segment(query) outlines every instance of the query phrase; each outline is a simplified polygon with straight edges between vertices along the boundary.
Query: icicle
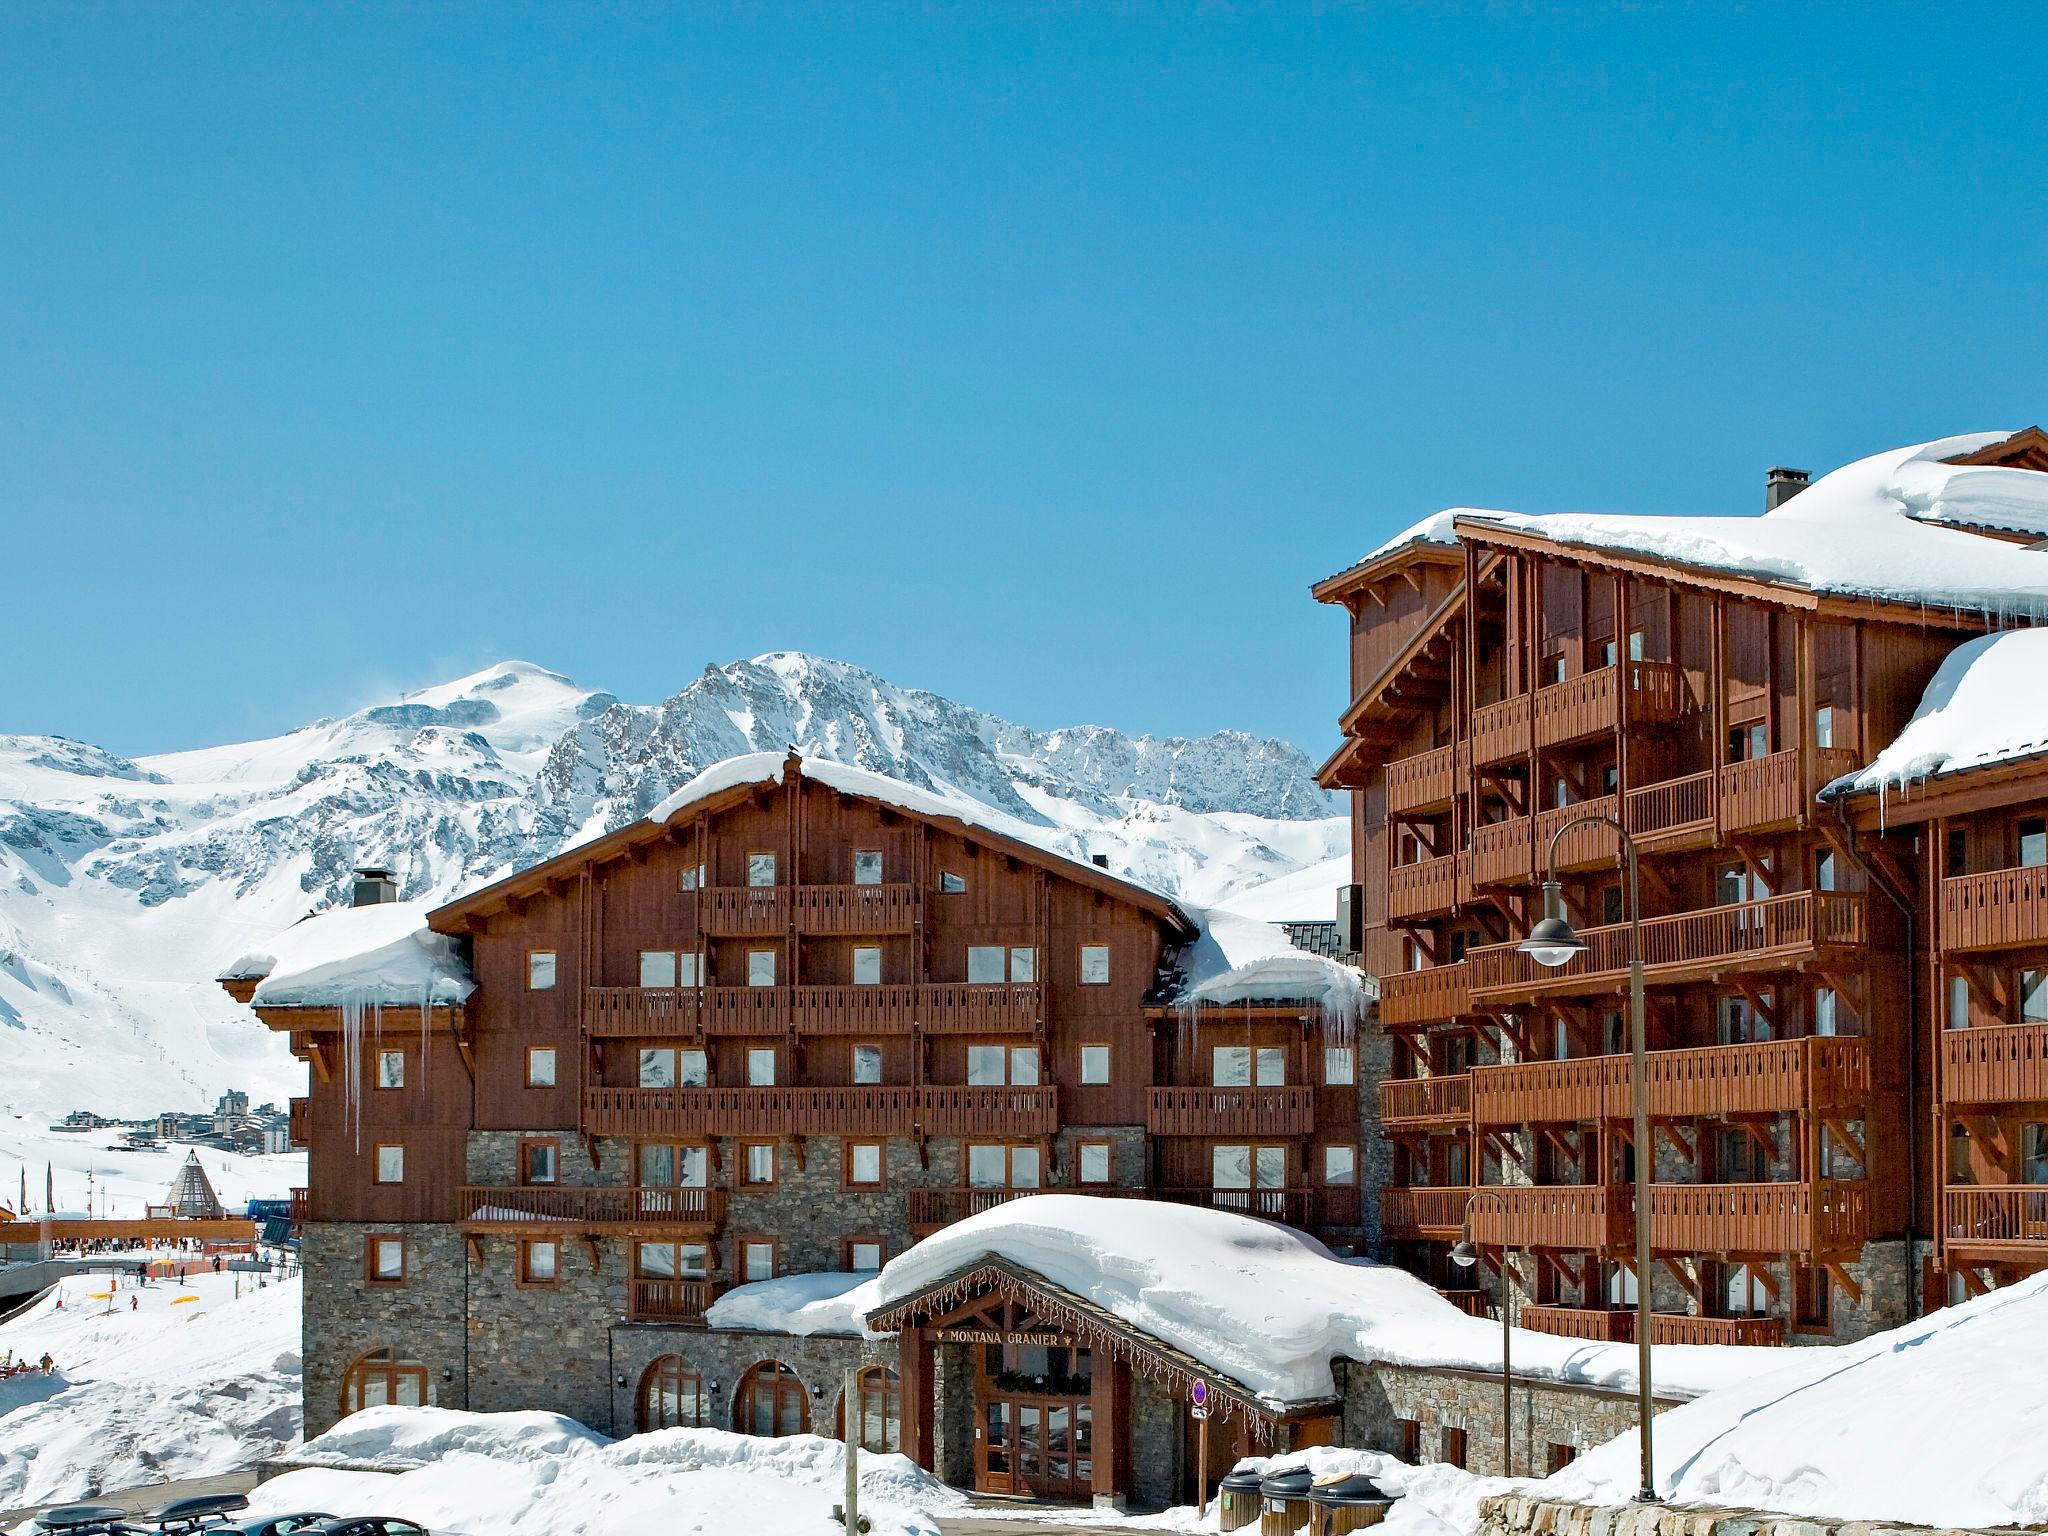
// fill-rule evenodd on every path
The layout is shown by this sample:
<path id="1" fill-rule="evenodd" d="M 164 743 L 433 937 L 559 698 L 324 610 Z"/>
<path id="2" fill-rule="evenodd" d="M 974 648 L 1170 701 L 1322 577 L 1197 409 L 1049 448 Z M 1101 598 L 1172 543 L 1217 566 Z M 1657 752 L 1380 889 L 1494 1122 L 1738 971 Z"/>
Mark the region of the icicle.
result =
<path id="1" fill-rule="evenodd" d="M 361 1152 L 361 1076 L 363 1049 L 362 1016 L 363 996 L 359 988 L 349 988 L 344 992 L 340 1005 L 342 1024 L 344 1069 L 344 1130 L 352 1132 L 356 1151 Z"/>
<path id="2" fill-rule="evenodd" d="M 433 1004 L 434 980 L 430 977 L 422 985 L 419 1003 L 420 1073 L 420 1086 L 423 1097 L 427 1091 L 429 1078 L 429 1063 L 432 1054 L 431 1027 L 431 1013 Z"/>

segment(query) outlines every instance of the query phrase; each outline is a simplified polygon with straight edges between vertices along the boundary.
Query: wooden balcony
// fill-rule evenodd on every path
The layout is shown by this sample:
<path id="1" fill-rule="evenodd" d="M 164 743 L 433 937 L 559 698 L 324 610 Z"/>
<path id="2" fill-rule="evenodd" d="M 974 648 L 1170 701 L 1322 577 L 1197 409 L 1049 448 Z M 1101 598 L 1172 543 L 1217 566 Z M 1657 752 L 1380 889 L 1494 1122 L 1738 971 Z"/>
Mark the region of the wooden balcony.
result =
<path id="1" fill-rule="evenodd" d="M 884 885 L 814 885 L 754 887 L 706 887 L 696 893 L 698 931 L 711 937 L 783 936 L 792 931 L 819 936 L 909 933 L 916 927 L 920 910 L 918 888 L 909 884 Z"/>
<path id="2" fill-rule="evenodd" d="M 1717 838 L 1716 799 L 1717 774 L 1711 770 L 1628 790 L 1624 800 L 1623 821 L 1643 852 L 1664 852 L 1711 845 Z"/>
<path id="3" fill-rule="evenodd" d="M 1731 836 L 1797 826 L 1808 807 L 1811 788 L 1802 776 L 1798 749 L 1789 749 L 1751 760 L 1723 765 L 1719 770 L 1722 832 Z"/>
<path id="4" fill-rule="evenodd" d="M 1437 1293 L 1445 1300 L 1468 1316 L 1483 1318 L 1491 1317 L 1497 1319 L 1497 1311 L 1487 1293 L 1475 1288 L 1444 1289 L 1438 1288 Z"/>
<path id="5" fill-rule="evenodd" d="M 1982 874 L 1946 878 L 1941 882 L 1940 944 L 1947 951 L 1967 951 L 2048 944 L 2048 867 L 2034 866 L 2000 870 Z"/>
<path id="6" fill-rule="evenodd" d="M 1465 1186 L 1389 1187 L 1381 1191 L 1381 1224 L 1389 1236 L 1404 1239 L 1455 1241 L 1460 1235 L 1472 1189 Z"/>
<path id="7" fill-rule="evenodd" d="M 1708 979 L 1727 972 L 1781 969 L 1826 948 L 1862 945 L 1865 933 L 1864 901 L 1859 896 L 1826 892 L 1801 892 L 1757 901 L 1737 903 L 1646 920 L 1642 925 L 1646 981 L 1663 984 Z M 1473 995 L 1483 1001 L 1516 1002 L 1546 995 L 1618 992 L 1626 982 L 1630 945 L 1629 925 L 1621 923 L 1582 930 L 1588 949 L 1556 969 L 1539 965 L 1511 943 L 1482 947 L 1468 953 Z"/>
<path id="8" fill-rule="evenodd" d="M 1529 694 L 1517 694 L 1495 703 L 1479 707 L 1471 713 L 1470 759 L 1475 767 L 1488 766 L 1525 755 L 1530 749 L 1529 712 Z"/>
<path id="9" fill-rule="evenodd" d="M 1249 1189 L 1222 1189 L 1211 1187 L 1159 1187 L 1148 1192 L 1156 1200 L 1269 1219 L 1298 1228 L 1308 1228 L 1315 1223 L 1315 1191 L 1307 1187 Z"/>
<path id="10" fill-rule="evenodd" d="M 1942 1078 L 1942 1099 L 1951 1104 L 2009 1104 L 2048 1100 L 2048 1023 L 2029 1023 L 1946 1030 L 1941 1035 Z"/>
<path id="11" fill-rule="evenodd" d="M 1384 974 L 1379 981 L 1379 1022 L 1384 1029 L 1412 1028 L 1433 1023 L 1447 1022 L 1472 1010 L 1467 963 L 1461 962 L 1421 970 Z"/>
<path id="12" fill-rule="evenodd" d="M 548 1186 L 463 1186 L 459 1195 L 463 1226 L 478 1229 L 542 1229 L 561 1226 L 628 1231 L 688 1229 L 708 1234 L 724 1224 L 727 1197 L 720 1188 Z"/>
<path id="13" fill-rule="evenodd" d="M 850 1135 L 883 1137 L 908 1134 L 917 1116 L 917 1089 L 906 1085 L 842 1087 L 716 1087 L 670 1088 L 591 1087 L 584 1092 L 583 1130 L 590 1134 L 704 1136 Z"/>
<path id="14" fill-rule="evenodd" d="M 305 1147 L 309 1146 L 310 1102 L 309 1097 L 294 1097 L 289 1100 L 288 1111 L 288 1143 L 294 1147 Z"/>
<path id="15" fill-rule="evenodd" d="M 1818 1181 L 1745 1184 L 1655 1184 L 1651 1190 L 1653 1250 L 1669 1254 L 1851 1254 L 1860 1251 L 1868 1230 L 1867 1197 L 1862 1182 Z M 1633 1249 L 1633 1189 L 1627 1186 L 1571 1185 L 1563 1186 L 1496 1186 L 1503 1201 L 1482 1200 L 1473 1210 L 1474 1240 L 1485 1246 L 1577 1250 L 1620 1256 Z"/>
<path id="16" fill-rule="evenodd" d="M 1151 1135 L 1218 1137 L 1259 1136 L 1287 1137 L 1309 1135 L 1315 1127 L 1316 1089 L 1308 1086 L 1249 1087 L 1173 1086 L 1151 1088 L 1147 1108 L 1147 1131 Z"/>
<path id="17" fill-rule="evenodd" d="M 2048 1185 L 2013 1186 L 1949 1186 L 1943 1194 L 1943 1226 L 1947 1249 L 1984 1262 L 2048 1262 Z"/>
<path id="18" fill-rule="evenodd" d="M 1778 1346 L 1785 1342 L 1784 1319 L 1763 1316 L 1730 1318 L 1704 1317 L 1670 1313 L 1652 1314 L 1652 1342 L 1658 1344 L 1734 1344 Z M 1633 1308 L 1579 1308 L 1531 1303 L 1518 1309 L 1515 1322 L 1531 1331 L 1593 1342 L 1633 1343 L 1636 1335 L 1636 1314 Z"/>
<path id="19" fill-rule="evenodd" d="M 705 1313 L 718 1294 L 720 1282 L 713 1279 L 656 1279 L 634 1278 L 629 1281 L 627 1314 L 630 1321 L 678 1324 L 702 1324 Z"/>
<path id="20" fill-rule="evenodd" d="M 1039 1188 L 1028 1189 L 956 1187 L 952 1188 L 919 1188 L 908 1191 L 908 1222 L 914 1234 L 921 1237 L 967 1217 L 1023 1197 L 1048 1192 Z"/>
<path id="21" fill-rule="evenodd" d="M 1385 771 L 1386 811 L 1390 815 L 1429 811 L 1448 807 L 1455 793 L 1457 748 L 1451 744 L 1387 763 Z"/>
<path id="22" fill-rule="evenodd" d="M 927 1085 L 917 1088 L 915 1122 L 924 1134 L 944 1136 L 973 1135 L 1035 1136 L 1052 1134 L 1059 1127 L 1058 1090 L 1051 1086 Z"/>
<path id="23" fill-rule="evenodd" d="M 1423 1131 L 1464 1127 L 1471 1123 L 1473 1078 L 1470 1073 L 1407 1079 L 1383 1079 L 1379 1084 L 1381 1128 L 1388 1131 Z"/>
<path id="24" fill-rule="evenodd" d="M 1679 669 L 1667 663 L 1628 661 L 1590 671 L 1537 689 L 1533 695 L 1521 694 L 1472 711 L 1472 753 L 1475 766 L 1497 763 L 1536 748 L 1550 748 L 1586 740 L 1617 729 L 1622 721 L 1622 693 L 1628 693 L 1627 713 L 1632 725 L 1664 724 L 1678 719 L 1686 701 Z"/>
<path id="25" fill-rule="evenodd" d="M 1737 1115 L 1769 1115 L 1807 1110 L 1841 1110 L 1857 1116 L 1869 1095 L 1870 1073 L 1866 1041 L 1853 1037 L 1812 1037 L 1790 1040 L 1649 1052 L 1644 1067 L 1651 1116 L 1667 1120 Z M 1633 1113 L 1628 1054 L 1478 1067 L 1472 1074 L 1471 1100 L 1474 1123 L 1481 1126 L 1568 1124 L 1625 1119 Z"/>
<path id="26" fill-rule="evenodd" d="M 793 1031 L 810 1034 L 907 1034 L 920 1024 L 930 1033 L 1019 1032 L 1034 1029 L 1042 1011 L 1043 993 L 1037 983 L 923 984 L 679 988 L 598 987 L 584 990 L 583 1026 L 595 1038 L 730 1036 L 781 1036 Z"/>
<path id="27" fill-rule="evenodd" d="M 291 1210 L 290 1219 L 294 1226 L 303 1225 L 308 1218 L 309 1200 L 309 1190 L 304 1187 L 293 1187 L 290 1193 Z"/>
<path id="28" fill-rule="evenodd" d="M 1516 817 L 1474 828 L 1471 839 L 1471 882 L 1476 886 L 1528 883 L 1545 877 L 1551 841 L 1559 829 L 1582 817 L 1618 815 L 1615 797 L 1605 796 L 1543 811 L 1532 817 Z M 1590 823 L 1572 828 L 1557 845 L 1557 868 L 1572 871 L 1618 863 L 1621 844 L 1611 829 Z"/>
<path id="29" fill-rule="evenodd" d="M 1444 855 L 1390 868 L 1388 875 L 1388 915 L 1395 920 L 1445 915 L 1454 909 L 1460 898 L 1459 861 L 1455 855 Z"/>

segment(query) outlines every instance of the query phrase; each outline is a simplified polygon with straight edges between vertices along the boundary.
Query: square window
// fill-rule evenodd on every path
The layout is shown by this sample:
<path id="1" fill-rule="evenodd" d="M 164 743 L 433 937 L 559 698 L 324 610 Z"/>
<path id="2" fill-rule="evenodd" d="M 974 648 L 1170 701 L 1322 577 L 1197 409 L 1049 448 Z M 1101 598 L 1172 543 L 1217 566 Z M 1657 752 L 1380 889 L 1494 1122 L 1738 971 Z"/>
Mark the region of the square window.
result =
<path id="1" fill-rule="evenodd" d="M 855 985 L 879 985 L 881 981 L 882 952 L 879 946 L 856 946 L 852 953 L 852 980 Z"/>
<path id="2" fill-rule="evenodd" d="M 377 1088 L 382 1089 L 397 1089 L 404 1086 L 404 1052 L 400 1050 L 383 1050 L 378 1052 L 377 1071 Z"/>
<path id="3" fill-rule="evenodd" d="M 703 864 L 699 863 L 682 869 L 679 873 L 678 884 L 679 891 L 693 892 L 703 887 L 705 883 L 705 873 Z"/>
<path id="4" fill-rule="evenodd" d="M 1326 1046 L 1324 1053 L 1324 1079 L 1327 1086 L 1350 1086 L 1356 1083 L 1356 1052 L 1353 1046 Z"/>
<path id="5" fill-rule="evenodd" d="M 950 871 L 943 871 L 939 878 L 939 889 L 942 894 L 960 894 L 965 892 L 967 888 L 965 877 L 960 874 Z"/>
<path id="6" fill-rule="evenodd" d="M 521 1253 L 521 1280 L 530 1285 L 552 1285 L 559 1279 L 560 1253 L 558 1242 L 553 1239 L 529 1239 L 522 1242 Z"/>
<path id="7" fill-rule="evenodd" d="M 1212 1086 L 1223 1087 L 1251 1086 L 1251 1051 L 1249 1046 L 1228 1045 L 1212 1047 Z"/>
<path id="8" fill-rule="evenodd" d="M 883 1263 L 883 1245 L 878 1241 L 863 1239 L 853 1239 L 847 1243 L 847 1265 L 850 1272 L 862 1273 L 880 1270 Z"/>
<path id="9" fill-rule="evenodd" d="M 678 955 L 677 974 L 677 984 L 682 987 L 695 987 L 699 985 L 701 968 L 699 955 L 695 953 L 682 953 Z"/>
<path id="10" fill-rule="evenodd" d="M 371 1278 L 378 1283 L 399 1283 L 405 1278 L 405 1246 L 403 1238 L 377 1237 L 371 1240 Z"/>
<path id="11" fill-rule="evenodd" d="M 972 1188 L 1006 1188 L 1009 1180 L 1009 1148 L 1003 1144 L 970 1144 L 968 1148 L 968 1182 Z"/>
<path id="12" fill-rule="evenodd" d="M 747 982 L 750 987 L 771 987 L 776 984 L 777 954 L 774 949 L 750 949 L 747 954 Z"/>
<path id="13" fill-rule="evenodd" d="M 742 1275 L 746 1282 L 756 1282 L 774 1278 L 776 1271 L 775 1246 L 772 1241 L 758 1240 L 745 1240 L 741 1244 Z"/>
<path id="14" fill-rule="evenodd" d="M 528 990 L 550 990 L 556 985 L 557 961 L 556 951 L 551 950 L 536 950 L 528 952 Z"/>
<path id="15" fill-rule="evenodd" d="M 1086 985 L 1106 985 L 1109 981 L 1110 950 L 1108 945 L 1088 944 L 1080 947 L 1080 983 Z"/>
<path id="16" fill-rule="evenodd" d="M 748 1143 L 744 1149 L 743 1182 L 750 1185 L 768 1185 L 776 1182 L 777 1147 L 776 1143 Z"/>
<path id="17" fill-rule="evenodd" d="M 671 1088 L 677 1086 L 677 1071 L 676 1052 L 673 1048 L 647 1047 L 638 1050 L 637 1086 L 644 1089 L 659 1088 Z"/>
<path id="18" fill-rule="evenodd" d="M 1017 946 L 1010 949 L 1010 980 L 1014 983 L 1030 983 L 1035 981 L 1035 948 L 1027 946 Z"/>
<path id="19" fill-rule="evenodd" d="M 883 856 L 881 850 L 856 850 L 853 857 L 853 884 L 858 885 L 879 885 L 883 883 Z"/>
<path id="20" fill-rule="evenodd" d="M 1010 1186 L 1014 1188 L 1039 1188 L 1041 1181 L 1041 1161 L 1039 1148 L 1035 1146 L 1015 1146 L 1010 1148 Z"/>
<path id="21" fill-rule="evenodd" d="M 746 1058 L 747 1081 L 750 1086 L 772 1086 L 776 1083 L 777 1051 L 771 1047 L 749 1047 Z"/>
<path id="22" fill-rule="evenodd" d="M 971 945 L 967 952 L 967 979 L 970 984 L 996 984 L 1004 981 L 1006 953 L 1003 946 Z"/>
<path id="23" fill-rule="evenodd" d="M 528 1048 L 526 1054 L 526 1084 L 530 1087 L 552 1087 L 556 1085 L 557 1056 L 556 1047 L 533 1046 Z"/>
<path id="24" fill-rule="evenodd" d="M 1080 1082 L 1084 1085 L 1107 1085 L 1110 1081 L 1110 1046 L 1098 1045 L 1083 1045 L 1080 1050 Z"/>
<path id="25" fill-rule="evenodd" d="M 380 1144 L 375 1149 L 375 1182 L 382 1184 L 398 1184 L 404 1181 L 404 1149 L 402 1145 Z"/>
<path id="26" fill-rule="evenodd" d="M 1286 1086 L 1286 1052 L 1284 1047 L 1274 1046 L 1261 1046 L 1256 1051 L 1257 1087 Z"/>
<path id="27" fill-rule="evenodd" d="M 972 1045 L 967 1048 L 967 1081 L 969 1085 L 1000 1085 L 1005 1081 L 1006 1063 L 1006 1050 L 999 1046 Z"/>
<path id="28" fill-rule="evenodd" d="M 1111 1148 L 1108 1142 L 1084 1142 L 1078 1148 L 1078 1181 L 1083 1184 L 1108 1184 L 1111 1178 Z"/>
<path id="29" fill-rule="evenodd" d="M 1017 1086 L 1036 1086 L 1040 1081 L 1040 1059 L 1037 1047 L 1014 1047 L 1010 1053 L 1010 1084 Z"/>
<path id="30" fill-rule="evenodd" d="M 643 988 L 671 989 L 677 985 L 677 952 L 665 951 L 641 951 L 639 955 L 639 986 Z"/>
<path id="31" fill-rule="evenodd" d="M 708 1086 L 709 1080 L 707 1053 L 701 1047 L 678 1050 L 676 1076 L 678 1086 L 695 1088 Z"/>
<path id="32" fill-rule="evenodd" d="M 558 1144 L 552 1141 L 532 1141 L 522 1144 L 523 1182 L 529 1185 L 550 1185 L 557 1182 L 558 1170 Z"/>
<path id="33" fill-rule="evenodd" d="M 1323 1169 L 1324 1181 L 1328 1185 L 1345 1186 L 1353 1184 L 1356 1178 L 1356 1149 L 1348 1144 L 1329 1144 L 1324 1147 Z"/>
<path id="34" fill-rule="evenodd" d="M 747 885 L 757 889 L 772 887 L 776 884 L 776 855 L 771 852 L 749 852 L 746 857 Z"/>
<path id="35" fill-rule="evenodd" d="M 847 1170 L 847 1182 L 852 1185 L 879 1186 L 883 1181 L 883 1148 L 879 1143 L 867 1142 L 848 1143 Z"/>
<path id="36" fill-rule="evenodd" d="M 879 1085 L 882 1081 L 883 1056 L 880 1046 L 863 1044 L 852 1047 L 852 1082 L 856 1085 Z"/>

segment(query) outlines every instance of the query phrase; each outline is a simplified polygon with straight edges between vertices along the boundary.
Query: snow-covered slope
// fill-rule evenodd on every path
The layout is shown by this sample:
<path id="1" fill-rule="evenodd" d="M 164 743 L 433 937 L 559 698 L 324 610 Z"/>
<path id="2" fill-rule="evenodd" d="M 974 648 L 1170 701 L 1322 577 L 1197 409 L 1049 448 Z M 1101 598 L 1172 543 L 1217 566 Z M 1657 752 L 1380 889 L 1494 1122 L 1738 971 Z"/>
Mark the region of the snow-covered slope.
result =
<path id="1" fill-rule="evenodd" d="M 837 661 L 778 653 L 710 669 L 660 705 L 632 705 L 525 662 L 512 662 L 266 740 L 137 759 L 50 737 L 0 736 L 0 1027 L 10 1071 L 0 1078 L 0 1111 L 47 1117 L 77 1106 L 113 1113 L 199 1107 L 230 1085 L 273 1100 L 294 1091 L 303 1074 L 251 1016 L 212 985 L 213 975 L 306 914 L 345 901 L 350 870 L 371 861 L 395 867 L 404 898 L 435 902 L 635 819 L 704 767 L 737 753 L 788 748 L 883 773 L 951 799 L 976 801 L 1038 826 L 1046 839 L 1199 905 L 1328 858 L 1345 847 L 1343 820 L 1297 748 L 1228 731 L 1199 739 L 1131 737 L 1099 726 L 1035 731 Z"/>

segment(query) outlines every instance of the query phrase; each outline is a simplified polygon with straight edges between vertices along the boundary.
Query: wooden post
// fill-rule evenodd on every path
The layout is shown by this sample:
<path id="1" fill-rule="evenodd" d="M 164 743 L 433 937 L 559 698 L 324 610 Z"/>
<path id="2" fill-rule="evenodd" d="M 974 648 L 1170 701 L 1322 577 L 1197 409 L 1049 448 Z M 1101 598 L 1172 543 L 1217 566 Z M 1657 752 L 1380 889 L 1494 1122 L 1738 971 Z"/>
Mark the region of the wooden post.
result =
<path id="1" fill-rule="evenodd" d="M 919 1467 L 932 1472 L 937 1472 L 934 1457 L 934 1363 L 931 1343 L 923 1326 L 917 1325 L 904 1329 L 900 1336 L 899 1355 L 901 1429 L 905 1451 Z"/>
<path id="2" fill-rule="evenodd" d="M 1206 1413 L 1197 1422 L 1198 1500 L 1198 1519 L 1206 1518 L 1208 1442 L 1209 1419 Z"/>
<path id="3" fill-rule="evenodd" d="M 844 1460 L 844 1505 L 843 1528 L 848 1536 L 857 1536 L 860 1530 L 858 1470 L 860 1405 L 858 1399 L 858 1368 L 850 1365 L 844 1372 L 842 1392 L 842 1421 Z"/>
<path id="4" fill-rule="evenodd" d="M 1126 1457 L 1124 1441 L 1124 1420 L 1127 1401 L 1128 1366 L 1110 1356 L 1106 1351 L 1095 1351 L 1091 1390 L 1092 1457 L 1091 1488 L 1095 1503 L 1114 1505 L 1122 1492 L 1121 1473 Z"/>

